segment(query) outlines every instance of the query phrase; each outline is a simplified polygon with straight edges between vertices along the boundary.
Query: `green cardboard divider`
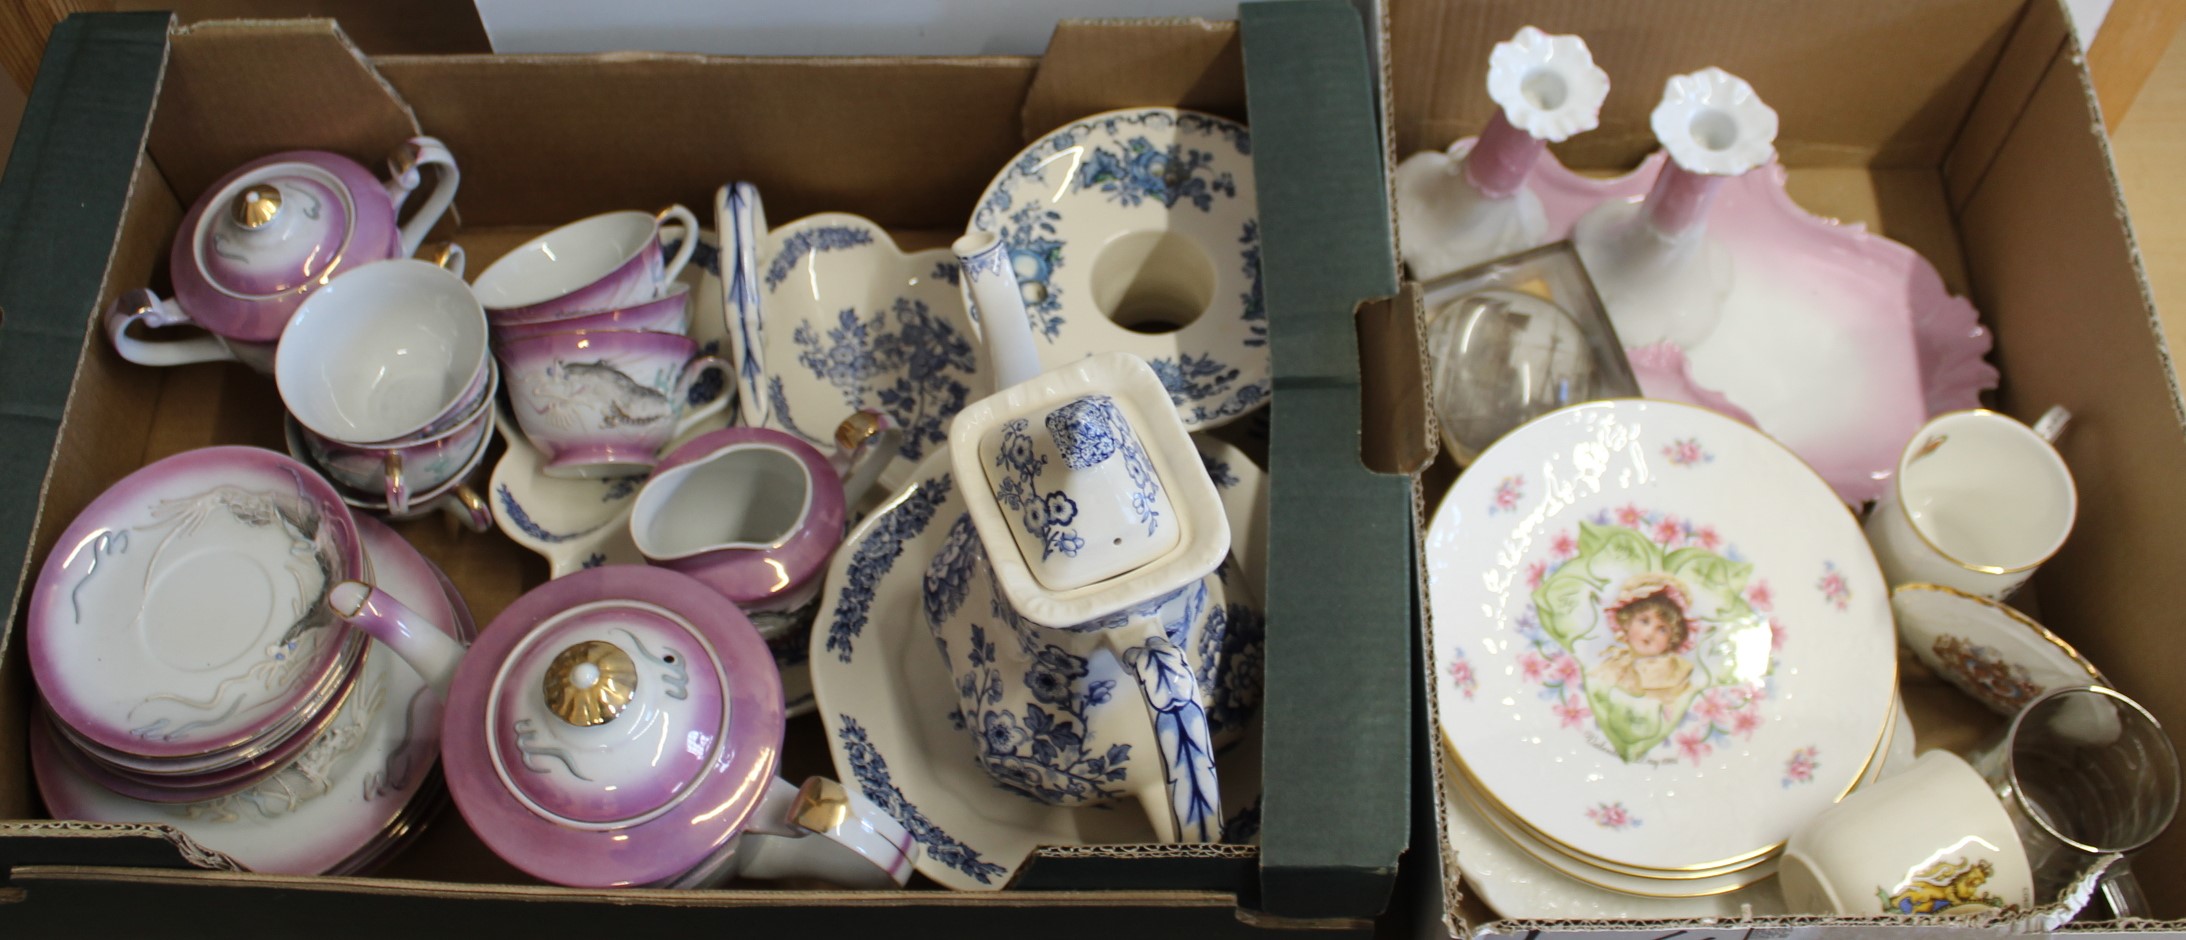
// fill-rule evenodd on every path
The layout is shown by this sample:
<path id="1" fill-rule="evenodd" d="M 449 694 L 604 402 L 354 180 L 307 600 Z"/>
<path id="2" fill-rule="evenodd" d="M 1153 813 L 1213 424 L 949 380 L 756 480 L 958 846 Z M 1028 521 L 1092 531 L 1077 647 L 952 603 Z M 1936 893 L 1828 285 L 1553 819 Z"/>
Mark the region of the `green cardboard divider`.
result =
<path id="1" fill-rule="evenodd" d="M 0 392 L 0 506 L 0 577 L 10 581 L 10 611 L 14 608 L 39 503 L 84 338 L 85 315 L 96 305 L 136 164 L 148 129 L 167 52 L 168 13 L 73 15 L 54 28 L 0 185 Z"/>
<path id="2" fill-rule="evenodd" d="M 1268 681 L 1266 766 L 1282 769 L 1265 784 L 1261 872 L 1262 910 L 1291 919 L 1371 916 L 1386 908 L 1409 832 L 1411 711 L 1412 479 L 1370 472 L 1360 458 L 1361 392 L 1359 346 L 1353 314 L 1360 302 L 1394 295 L 1397 285 L 1382 149 L 1364 26 L 1357 10 L 1342 0 L 1282 0 L 1240 6 L 1246 75 L 1262 220 L 1264 281 L 1274 344 L 1276 406 L 1270 458 L 1272 551 L 1269 564 Z"/>

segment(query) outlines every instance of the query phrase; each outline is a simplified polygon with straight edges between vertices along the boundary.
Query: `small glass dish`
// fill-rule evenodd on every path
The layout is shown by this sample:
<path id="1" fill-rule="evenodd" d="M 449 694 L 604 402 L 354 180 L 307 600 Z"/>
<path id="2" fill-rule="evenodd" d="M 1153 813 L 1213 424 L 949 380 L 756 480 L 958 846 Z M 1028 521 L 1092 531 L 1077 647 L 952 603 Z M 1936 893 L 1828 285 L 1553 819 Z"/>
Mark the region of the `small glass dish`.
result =
<path id="1" fill-rule="evenodd" d="M 1505 434 L 1539 415 L 1579 402 L 1640 396 L 1637 379 L 1593 286 L 1571 243 L 1565 240 L 1515 254 L 1428 282 L 1422 290 L 1426 348 L 1430 363 L 1430 399 L 1444 446 L 1462 465 Z"/>

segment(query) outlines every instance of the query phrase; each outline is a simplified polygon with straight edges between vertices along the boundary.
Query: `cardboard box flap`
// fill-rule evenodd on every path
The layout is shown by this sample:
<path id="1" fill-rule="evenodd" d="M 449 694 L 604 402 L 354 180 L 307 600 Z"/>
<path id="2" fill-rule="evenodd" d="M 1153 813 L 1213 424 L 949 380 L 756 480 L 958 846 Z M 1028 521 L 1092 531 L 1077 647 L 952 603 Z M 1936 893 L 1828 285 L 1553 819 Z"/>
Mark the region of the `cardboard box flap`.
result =
<path id="1" fill-rule="evenodd" d="M 1963 208 L 1983 179 L 1991 162 L 1997 157 L 2004 137 L 2011 132 L 2056 58 L 2070 50 L 2072 57 L 2080 56 L 2067 9 L 2059 0 L 2039 0 L 2027 4 L 2027 9 L 1999 57 L 1980 97 L 1976 100 L 1942 166 L 1950 205 L 1954 211 Z"/>
<path id="2" fill-rule="evenodd" d="M 1269 734 L 1264 764 L 1285 771 L 1266 778 L 1261 853 L 1262 910 L 1284 917 L 1345 917 L 1384 909 L 1408 832 L 1409 764 L 1390 755 L 1408 755 L 1410 721 L 1411 479 L 1369 472 L 1359 461 L 1360 361 L 1354 312 L 1361 301 L 1391 295 L 1396 287 L 1381 146 L 1360 15 L 1343 0 L 1295 0 L 1241 6 L 1264 244 L 1263 281 L 1269 307 L 1277 390 L 1270 464 L 1272 494 L 1269 610 L 1266 634 L 1270 683 L 1291 693 L 1264 703 Z M 1314 670 L 1320 681 L 1299 683 L 1281 670 Z"/>
<path id="3" fill-rule="evenodd" d="M 1244 120 L 1245 93 L 1237 22 L 1193 18 L 1124 20 L 1066 19 L 1057 23 L 1022 110 L 1022 137 L 1029 142 L 1073 120 L 1094 113 L 1134 106 L 1174 106 Z"/>
<path id="4" fill-rule="evenodd" d="M 236 166 L 279 151 L 306 146 L 340 153 L 383 175 L 386 155 L 420 130 L 411 112 L 331 19 L 213 21 L 177 28 L 171 38 L 172 58 L 161 91 L 149 145 L 151 154 L 177 195 L 187 204 Z"/>
<path id="5" fill-rule="evenodd" d="M 1961 228 L 1978 303 L 1998 335 L 1995 359 L 2005 378 L 2003 403 L 2011 414 L 2029 422 L 2052 404 L 2072 409 L 2076 418 L 2058 445 L 2075 478 L 2080 500 L 2072 539 L 2034 578 L 2047 625 L 2102 668 L 2120 691 L 2137 699 L 2171 729 L 2186 728 L 2186 687 L 2176 676 L 2186 642 L 2179 634 L 2177 612 L 2186 608 L 2186 544 L 2180 541 L 2178 520 L 2186 516 L 2186 409 L 2118 195 L 2086 75 L 2072 57 L 2057 56 L 1963 212 Z M 2186 869 L 2186 827 L 2176 826 L 2134 860 L 2145 884 L 2177 885 Z M 2157 916 L 2186 918 L 2186 891 L 2159 892 Z"/>
<path id="6" fill-rule="evenodd" d="M 758 59 L 658 53 L 619 53 L 587 56 L 395 56 L 374 60 L 430 132 L 447 143 L 466 172 L 457 202 L 467 226 L 553 225 L 600 212 L 683 202 L 710 225 L 712 193 L 726 181 L 763 179 L 769 221 L 776 226 L 808 214 L 854 206 L 888 229 L 961 229 L 981 188 L 1022 146 L 1017 127 L 992 116 L 1016 112 L 1032 80 L 1034 59 L 1020 58 Z"/>
<path id="7" fill-rule="evenodd" d="M 1396 152 L 1398 159 L 1476 134 L 1493 111 L 1484 86 L 1489 50 L 1524 25 L 1583 35 L 1613 85 L 1598 128 L 1555 148 L 1570 166 L 1630 167 L 1657 146 L 1648 119 L 1668 78 L 1715 64 L 1749 81 L 1781 117 L 1777 148 L 1787 164 L 1932 165 L 1942 157 L 2020 15 L 2024 0 L 1961 0 L 1918 4 L 1891 0 L 1836 0 L 1828 3 L 1760 2 L 1716 6 L 1709 15 L 1641 3 L 1604 4 L 1579 0 L 1480 0 L 1461 3 L 1420 1 L 1390 3 Z M 1844 48 L 1860 50 L 1860 69 L 1841 69 Z"/>

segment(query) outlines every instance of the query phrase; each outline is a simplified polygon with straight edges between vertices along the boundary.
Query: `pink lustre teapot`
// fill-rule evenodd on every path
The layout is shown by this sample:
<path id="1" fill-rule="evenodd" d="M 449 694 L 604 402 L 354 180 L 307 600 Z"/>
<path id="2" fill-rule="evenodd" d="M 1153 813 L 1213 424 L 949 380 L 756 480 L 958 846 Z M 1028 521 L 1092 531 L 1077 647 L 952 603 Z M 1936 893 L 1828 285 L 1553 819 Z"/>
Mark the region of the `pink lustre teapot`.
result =
<path id="1" fill-rule="evenodd" d="M 172 365 L 233 359 L 270 373 L 275 346 L 292 313 L 311 292 L 338 274 L 370 262 L 411 256 L 453 200 L 460 172 L 444 145 L 431 137 L 415 137 L 389 156 L 390 177 L 384 182 L 347 156 L 321 151 L 289 151 L 270 155 L 236 169 L 211 186 L 186 214 L 169 254 L 174 297 L 164 300 L 148 290 L 126 291 L 104 315 L 108 336 L 122 357 L 144 365 Z M 438 182 L 408 224 L 396 224 L 403 202 L 423 183 L 422 167 L 440 166 Z M 158 339 L 129 335 L 130 326 L 141 322 L 146 328 L 194 324 L 210 334 Z"/>

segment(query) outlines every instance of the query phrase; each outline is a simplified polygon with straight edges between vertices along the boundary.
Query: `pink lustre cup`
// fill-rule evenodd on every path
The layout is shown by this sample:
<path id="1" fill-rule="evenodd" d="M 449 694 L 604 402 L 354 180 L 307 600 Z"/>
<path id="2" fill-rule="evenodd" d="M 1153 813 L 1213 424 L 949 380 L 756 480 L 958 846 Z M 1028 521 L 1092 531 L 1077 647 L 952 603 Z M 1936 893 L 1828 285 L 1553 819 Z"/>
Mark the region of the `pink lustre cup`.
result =
<path id="1" fill-rule="evenodd" d="M 311 462 L 341 485 L 365 494 L 384 495 L 386 511 L 397 517 L 410 515 L 414 508 L 440 496 L 443 489 L 475 467 L 495 424 L 495 409 L 490 406 L 491 389 L 498 387 L 498 370 L 488 370 L 494 374 L 487 393 L 463 421 L 444 431 L 381 444 L 356 445 L 330 439 L 304 428 L 299 429 Z"/>
<path id="2" fill-rule="evenodd" d="M 576 314 L 562 319 L 516 323 L 504 322 L 495 324 L 492 330 L 495 347 L 510 341 L 552 333 L 585 330 L 645 331 L 687 335 L 690 327 L 690 295 L 688 285 L 673 282 L 659 297 L 597 311 Z"/>
<path id="3" fill-rule="evenodd" d="M 654 298 L 677 277 L 695 250 L 699 228 L 690 209 L 675 204 L 654 215 L 635 211 L 608 212 L 565 225 L 528 242 L 494 262 L 471 285 L 496 325 L 555 320 L 584 311 L 599 311 Z M 673 259 L 663 263 L 659 246 L 661 229 L 671 221 L 683 227 L 682 246 Z"/>
<path id="4" fill-rule="evenodd" d="M 629 331 L 570 331 L 525 338 L 505 343 L 499 350 L 516 420 L 530 441 L 548 457 L 543 472 L 554 477 L 605 477 L 651 470 L 663 445 L 700 419 L 725 408 L 729 395 L 691 406 L 692 388 L 710 368 L 728 369 L 727 363 L 713 356 L 700 356 L 698 344 L 688 337 L 664 333 Z"/>

